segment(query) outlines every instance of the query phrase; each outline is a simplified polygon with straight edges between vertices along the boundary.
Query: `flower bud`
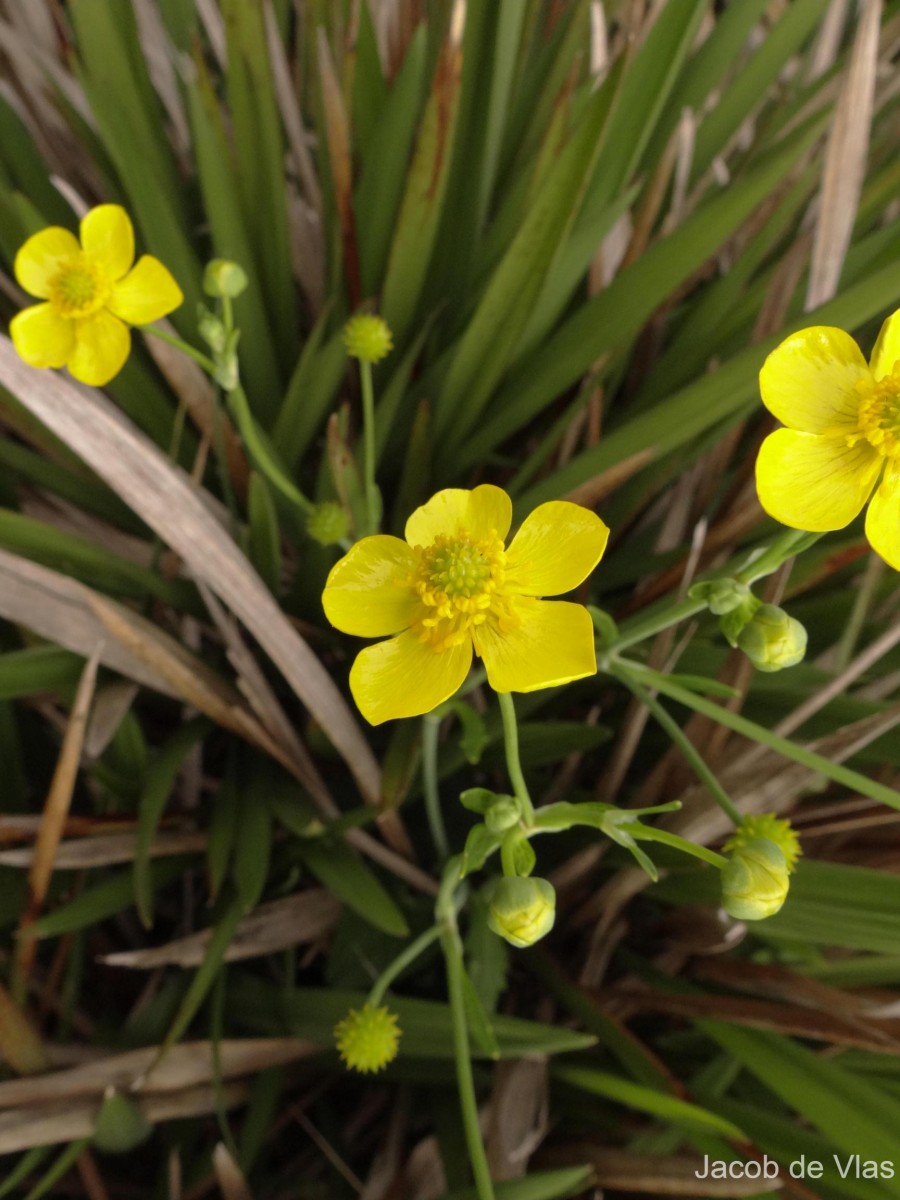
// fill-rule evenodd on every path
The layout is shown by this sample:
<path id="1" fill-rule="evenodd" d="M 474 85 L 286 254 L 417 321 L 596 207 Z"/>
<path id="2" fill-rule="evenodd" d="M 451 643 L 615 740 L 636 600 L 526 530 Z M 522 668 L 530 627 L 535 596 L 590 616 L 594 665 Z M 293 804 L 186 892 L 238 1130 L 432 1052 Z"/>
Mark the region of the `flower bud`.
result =
<path id="1" fill-rule="evenodd" d="M 534 944 L 552 929 L 555 918 L 555 893 L 551 883 L 540 878 L 505 877 L 496 882 L 489 901 L 488 924 L 491 930 L 514 946 L 521 948 Z"/>
<path id="2" fill-rule="evenodd" d="M 206 265 L 203 280 L 203 290 L 210 297 L 235 299 L 248 287 L 248 278 L 246 273 L 240 265 L 232 261 L 223 259 L 215 259 Z"/>
<path id="3" fill-rule="evenodd" d="M 494 834 L 503 833 L 512 828 L 519 822 L 521 815 L 521 805 L 515 797 L 504 795 L 496 797 L 486 810 L 484 816 L 485 823 L 489 831 Z"/>
<path id="4" fill-rule="evenodd" d="M 393 347 L 391 332 L 386 322 L 380 316 L 369 314 L 360 314 L 348 320 L 343 331 L 343 339 L 348 355 L 365 362 L 376 363 L 385 357 Z"/>
<path id="5" fill-rule="evenodd" d="M 227 331 L 221 318 L 201 304 L 198 308 L 198 331 L 201 337 L 215 354 L 220 354 L 224 351 L 227 344 Z"/>
<path id="6" fill-rule="evenodd" d="M 775 914 L 782 906 L 788 893 L 790 869 L 784 854 L 776 843 L 766 838 L 755 838 L 741 843 L 721 872 L 722 906 L 729 915 L 740 920 L 760 920 Z"/>
<path id="7" fill-rule="evenodd" d="M 344 508 L 338 503 L 331 501 L 318 503 L 306 518 L 306 529 L 310 537 L 324 546 L 337 544 L 347 537 L 349 530 L 349 518 Z"/>
<path id="8" fill-rule="evenodd" d="M 95 1123 L 93 1142 L 98 1149 L 106 1153 L 128 1153 L 147 1140 L 153 1131 L 153 1126 L 147 1121 L 134 1101 L 109 1086 L 105 1091 L 101 1108 Z"/>
<path id="9" fill-rule="evenodd" d="M 397 1016 L 384 1006 L 376 1008 L 367 1003 L 360 1011 L 352 1010 L 335 1026 L 334 1035 L 339 1053 L 348 1068 L 363 1073 L 373 1073 L 382 1069 L 396 1057 L 401 1034 Z"/>
<path id="10" fill-rule="evenodd" d="M 689 595 L 693 599 L 705 602 L 712 613 L 719 616 L 731 613 L 744 604 L 751 595 L 749 586 L 731 578 L 723 578 L 717 580 L 705 581 L 690 588 Z"/>
<path id="11" fill-rule="evenodd" d="M 737 643 L 758 670 L 765 672 L 774 672 L 797 664 L 804 658 L 807 644 L 807 633 L 803 625 L 780 608 L 770 604 L 762 604 L 738 635 Z"/>

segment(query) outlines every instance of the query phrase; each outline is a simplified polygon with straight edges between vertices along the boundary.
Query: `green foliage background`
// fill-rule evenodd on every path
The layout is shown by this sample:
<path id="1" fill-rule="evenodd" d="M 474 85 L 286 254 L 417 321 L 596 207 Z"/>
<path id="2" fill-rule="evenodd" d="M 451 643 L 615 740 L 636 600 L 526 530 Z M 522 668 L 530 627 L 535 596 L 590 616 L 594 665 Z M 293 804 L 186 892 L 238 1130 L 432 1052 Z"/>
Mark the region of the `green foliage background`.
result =
<path id="1" fill-rule="evenodd" d="M 376 369 L 378 473 L 390 531 L 436 489 L 489 480 L 508 488 L 520 519 L 538 502 L 567 495 L 601 511 L 614 540 L 583 598 L 616 615 L 625 634 L 680 600 L 690 576 L 732 569 L 777 532 L 754 499 L 752 460 L 766 427 L 756 393 L 759 364 L 787 332 L 813 323 L 843 326 L 870 348 L 882 318 L 900 304 L 897 46 L 900 3 L 864 4 L 862 17 L 829 0 L 467 1 L 326 3 L 321 0 L 7 0 L 0 4 L 0 279 L 7 318 L 20 306 L 11 263 L 25 237 L 103 200 L 126 206 L 143 248 L 168 264 L 187 297 L 171 323 L 195 345 L 203 263 L 215 255 L 240 261 L 252 283 L 235 307 L 248 411 L 225 418 L 199 382 L 142 343 L 107 393 L 130 422 L 192 474 L 280 609 L 343 689 L 355 646 L 326 626 L 318 596 L 337 551 L 310 542 L 295 492 L 359 509 L 359 397 L 339 331 L 359 305 L 374 305 L 392 327 L 396 350 Z M 61 1137 L 44 1098 L 25 1092 L 0 1119 L 1 1195 L 49 1195 L 76 1161 L 83 1195 L 197 1195 L 241 1177 L 253 1197 L 466 1196 L 469 1180 L 456 1098 L 444 977 L 436 951 L 404 974 L 392 999 L 404 1032 L 399 1059 L 373 1084 L 340 1071 L 330 1030 L 408 940 L 429 923 L 435 855 L 421 806 L 419 722 L 365 733 L 383 771 L 379 797 L 362 795 L 358 774 L 252 639 L 243 662 L 194 577 L 123 497 L 36 418 L 14 387 L 0 392 L 0 736 L 4 783 L 0 909 L 10 961 L 27 899 L 22 851 L 33 839 L 90 644 L 76 644 L 59 580 L 75 581 L 145 617 L 140 642 L 158 668 L 162 631 L 211 671 L 202 700 L 185 685 L 124 687 L 104 655 L 63 849 L 36 924 L 38 959 L 20 1008 L 0 1006 L 0 1046 L 11 1081 L 88 1052 L 293 1037 L 280 1065 L 250 1057 L 232 1079 L 213 1063 L 191 1108 L 184 1085 L 143 1146 L 117 1158 L 91 1143 L 103 1093 L 96 1079 L 79 1097 L 85 1129 Z M 465 911 L 477 1078 L 499 1198 L 537 1200 L 594 1193 L 674 1195 L 703 1157 L 821 1158 L 829 1166 L 817 1195 L 872 1200 L 900 1195 L 900 1163 L 893 1179 L 839 1178 L 831 1155 L 893 1161 L 900 1115 L 895 986 L 900 980 L 896 821 L 898 649 L 858 659 L 897 623 L 896 588 L 855 527 L 816 544 L 778 584 L 811 636 L 806 664 L 777 675 L 753 676 L 705 617 L 677 644 L 647 643 L 663 700 L 744 808 L 793 813 L 806 853 L 782 913 L 750 930 L 721 924 L 715 872 L 659 852 L 662 882 L 646 888 L 620 849 L 564 836 L 544 851 L 561 899 L 556 931 L 540 948 L 512 956 L 487 931 L 477 891 Z M 640 804 L 682 799 L 686 834 L 702 844 L 722 838 L 714 807 L 640 707 L 605 674 L 565 689 L 521 698 L 523 760 L 536 795 Z M 455 796 L 472 783 L 503 784 L 500 720 L 476 698 L 443 722 L 438 770 L 454 849 L 472 823 Z M 872 84 L 864 171 L 835 185 L 843 125 Z M 163 954 L 151 974 L 101 961 L 106 955 L 161 946 L 211 930 L 189 966 Z M 335 806 L 331 811 L 285 768 L 283 714 L 299 735 Z M 23 559 L 50 569 L 39 620 L 9 599 Z M 232 716 L 253 686 L 264 737 L 242 735 L 208 693 L 226 694 Z M 290 933 L 274 948 L 249 921 L 295 899 Z M 789 735 L 811 754 L 772 744 L 771 729 L 794 713 Z M 868 60 L 860 31 L 873 12 L 881 34 Z M 23 1010 L 41 1034 L 32 1054 L 20 1021 Z M 250 955 L 225 962 L 236 932 Z M 220 1142 L 240 1174 L 222 1173 Z"/>

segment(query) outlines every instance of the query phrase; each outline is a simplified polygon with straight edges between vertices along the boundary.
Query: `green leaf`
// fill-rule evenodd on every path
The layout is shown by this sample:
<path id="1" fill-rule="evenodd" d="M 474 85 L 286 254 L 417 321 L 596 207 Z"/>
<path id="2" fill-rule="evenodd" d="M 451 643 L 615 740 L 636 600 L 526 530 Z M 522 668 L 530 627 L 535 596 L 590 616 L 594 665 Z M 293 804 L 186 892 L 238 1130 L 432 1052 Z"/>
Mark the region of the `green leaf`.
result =
<path id="1" fill-rule="evenodd" d="M 460 739 L 460 746 L 468 762 L 472 765 L 476 765 L 480 762 L 483 751 L 489 741 L 486 725 L 484 718 L 469 705 L 463 701 L 451 701 L 452 710 L 459 720 L 462 727 L 462 735 Z"/>
<path id="2" fill-rule="evenodd" d="M 153 905 L 154 881 L 151 872 L 151 848 L 158 826 L 178 775 L 188 754 L 211 729 L 211 723 L 204 719 L 196 719 L 183 725 L 167 742 L 144 773 L 138 812 L 134 865 L 134 894 L 139 916 L 145 928 L 151 928 L 153 924 Z"/>
<path id="3" fill-rule="evenodd" d="M 349 907 L 378 929 L 397 937 L 406 937 L 409 933 L 409 927 L 403 914 L 379 880 L 351 848 L 344 843 L 325 837 L 304 838 L 299 844 L 298 849 L 303 861 L 313 875 Z"/>
<path id="4" fill-rule="evenodd" d="M 256 907 L 263 893 L 268 875 L 272 840 L 271 822 L 272 816 L 268 803 L 260 797 L 256 789 L 248 789 L 242 799 L 238 813 L 238 836 L 235 843 L 232 876 L 243 912 L 248 913 Z"/>
<path id="5" fill-rule="evenodd" d="M 167 1034 L 160 1052 L 170 1047 L 182 1037 L 211 989 L 219 977 L 225 954 L 246 911 L 242 899 L 233 900 L 220 915 L 215 925 L 202 962 L 196 972 L 176 1014 L 175 1018 Z"/>
<path id="6" fill-rule="evenodd" d="M 248 555 L 254 566 L 273 594 L 277 595 L 280 588 L 281 566 L 281 540 L 277 512 L 269 489 L 263 477 L 254 471 L 250 480 L 248 500 Z"/>
<path id="7" fill-rule="evenodd" d="M 134 877 L 131 868 L 111 875 L 101 883 L 86 889 L 73 900 L 39 918 L 30 929 L 38 938 L 53 937 L 87 928 L 131 907 L 135 901 Z M 151 887 L 155 890 L 167 886 L 183 876 L 186 866 L 191 861 L 182 856 L 152 861 L 149 870 Z"/>
<path id="8" fill-rule="evenodd" d="M 542 1171 L 529 1171 L 527 1177 L 495 1183 L 494 1192 L 497 1200 L 561 1200 L 582 1195 L 594 1182 L 594 1172 L 591 1166 L 576 1166 Z M 439 1200 L 478 1200 L 477 1193 L 473 1187 L 446 1192 Z"/>
<path id="9" fill-rule="evenodd" d="M 747 1141 L 746 1137 L 738 1127 L 714 1113 L 673 1096 L 615 1075 L 585 1067 L 559 1066 L 554 1069 L 554 1078 L 579 1089 L 651 1115 L 660 1117 L 684 1129 L 711 1130 L 739 1141 Z"/>

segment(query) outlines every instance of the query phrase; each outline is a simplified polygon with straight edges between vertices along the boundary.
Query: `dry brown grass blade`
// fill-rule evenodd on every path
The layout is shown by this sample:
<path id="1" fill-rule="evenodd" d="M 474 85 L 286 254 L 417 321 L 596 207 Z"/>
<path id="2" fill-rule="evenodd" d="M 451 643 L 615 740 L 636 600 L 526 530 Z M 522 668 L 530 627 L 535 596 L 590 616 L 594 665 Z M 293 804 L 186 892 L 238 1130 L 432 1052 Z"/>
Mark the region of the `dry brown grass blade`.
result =
<path id="1" fill-rule="evenodd" d="M 39 1036 L 22 1010 L 15 1004 L 7 990 L 0 983 L 0 1059 L 19 1075 L 32 1075 L 46 1070 L 49 1064 L 46 1052 Z"/>
<path id="2" fill-rule="evenodd" d="M 820 204 L 813 245 L 805 308 L 809 311 L 829 300 L 837 289 L 846 253 L 849 246 L 865 174 L 875 90 L 882 8 L 882 0 L 863 0 L 861 17 L 857 28 L 846 77 L 835 108 L 825 155 Z"/>
<path id="3" fill-rule="evenodd" d="M 58 645 L 86 657 L 102 642 L 101 660 L 104 665 L 137 682 L 171 696 L 179 695 L 166 680 L 109 637 L 90 605 L 91 589 L 62 574 L 0 549 L 0 617 L 23 626 Z"/>
<path id="4" fill-rule="evenodd" d="M 168 685 L 166 690 L 203 712 L 223 727 L 230 729 L 280 760 L 284 757 L 281 749 L 246 707 L 237 691 L 180 644 L 146 619 L 93 591 L 87 596 L 89 607 L 98 617 L 105 631 L 129 651 L 131 656 L 148 667 Z"/>
<path id="5" fill-rule="evenodd" d="M 222 1142 L 215 1146 L 212 1156 L 213 1169 L 224 1200 L 252 1200 L 252 1196 L 243 1174 L 228 1149 Z"/>
<path id="6" fill-rule="evenodd" d="M 691 1018 L 712 1018 L 743 1026 L 817 1041 L 836 1046 L 852 1046 L 894 1056 L 900 1055 L 900 1044 L 894 1031 L 870 1023 L 851 1023 L 829 1013 L 796 1005 L 765 1000 L 719 995 L 667 995 L 623 990 L 609 993 L 618 1013 L 626 1019 L 638 1014 L 652 1013 Z"/>
<path id="7" fill-rule="evenodd" d="M 28 898 L 19 923 L 19 936 L 13 968 L 13 995 L 22 1001 L 27 990 L 28 978 L 36 950 L 36 940 L 29 930 L 40 914 L 52 875 L 58 848 L 68 814 L 82 756 L 83 744 L 99 666 L 99 653 L 95 651 L 85 665 L 80 680 L 43 811 L 43 817 L 33 849 L 28 878 Z"/>
<path id="8" fill-rule="evenodd" d="M 544 1165 L 590 1164 L 594 1168 L 597 1184 L 604 1188 L 659 1198 L 673 1196 L 687 1197 L 691 1200 L 710 1197 L 731 1200 L 763 1194 L 780 1189 L 783 1185 L 780 1179 L 754 1179 L 745 1177 L 734 1179 L 697 1178 L 697 1173 L 703 1170 L 703 1160 L 685 1155 L 652 1155 L 604 1148 L 595 1141 L 567 1143 L 555 1149 Z"/>
<path id="9" fill-rule="evenodd" d="M 496 1066 L 486 1137 L 486 1149 L 493 1179 L 498 1181 L 522 1178 L 526 1174 L 530 1158 L 547 1134 L 549 1117 L 547 1059 L 536 1057 L 513 1062 L 502 1062 Z"/>
<path id="10" fill-rule="evenodd" d="M 135 834 L 128 832 L 86 837 L 59 843 L 54 865 L 59 869 L 74 870 L 115 865 L 134 861 L 136 851 L 137 839 Z M 154 858 L 202 852 L 209 839 L 205 832 L 169 830 L 158 833 L 150 846 L 149 857 Z M 0 851 L 0 866 L 15 868 L 30 868 L 34 860 L 34 850 L 28 847 Z"/>
<path id="11" fill-rule="evenodd" d="M 151 441 L 135 430 L 101 394 L 89 391 L 55 373 L 32 369 L 21 361 L 7 337 L 0 338 L 0 383 L 102 477 L 141 518 L 180 555 L 194 576 L 205 581 L 252 632 L 347 763 L 366 799 L 377 803 L 380 790 L 380 769 L 354 716 L 322 664 L 287 619 L 249 562 L 209 511 L 196 489 Z"/>
<path id="12" fill-rule="evenodd" d="M 261 905 L 241 921 L 225 955 L 226 962 L 267 955 L 298 944 L 316 941 L 332 932 L 341 909 L 340 902 L 325 889 L 312 889 L 293 896 Z M 99 959 L 107 965 L 136 969 L 154 969 L 167 964 L 193 968 L 202 962 L 213 931 L 204 930 L 161 946 L 142 950 L 115 952 Z"/>
<path id="13" fill-rule="evenodd" d="M 0 1110 L 33 1109 L 53 1101 L 69 1101 L 82 1097 L 92 1097 L 99 1102 L 107 1089 L 140 1096 L 175 1092 L 214 1081 L 217 1072 L 226 1080 L 297 1061 L 321 1052 L 321 1048 L 305 1039 L 287 1038 L 226 1039 L 218 1042 L 218 1063 L 214 1044 L 208 1040 L 182 1043 L 172 1046 L 161 1060 L 154 1046 L 105 1057 L 95 1061 L 42 1075 L 0 1083 Z"/>
<path id="14" fill-rule="evenodd" d="M 0 1113 L 0 1155 L 13 1153 L 39 1146 L 64 1144 L 93 1136 L 102 1099 L 92 1097 L 84 1099 L 48 1102 L 39 1108 L 26 1108 Z M 250 1084 L 242 1080 L 225 1084 L 220 1090 L 210 1085 L 203 1085 L 174 1092 L 148 1096 L 138 1101 L 137 1106 L 144 1119 L 152 1124 L 215 1113 L 222 1107 L 229 1109 L 246 1103 L 250 1093 Z"/>

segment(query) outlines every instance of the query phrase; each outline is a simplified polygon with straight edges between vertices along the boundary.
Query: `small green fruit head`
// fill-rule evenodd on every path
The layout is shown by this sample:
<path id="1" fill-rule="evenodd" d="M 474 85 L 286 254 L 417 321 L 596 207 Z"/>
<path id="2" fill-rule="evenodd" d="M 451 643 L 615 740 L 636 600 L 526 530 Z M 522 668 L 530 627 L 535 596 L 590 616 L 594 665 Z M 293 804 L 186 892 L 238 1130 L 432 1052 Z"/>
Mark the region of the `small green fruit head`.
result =
<path id="1" fill-rule="evenodd" d="M 203 289 L 206 294 L 215 298 L 226 298 L 233 299 L 239 296 L 248 286 L 248 278 L 246 273 L 240 265 L 232 261 L 223 259 L 213 259 L 206 267 L 203 280 Z"/>
<path id="2" fill-rule="evenodd" d="M 349 534 L 349 518 L 343 507 L 334 501 L 325 501 L 316 505 L 306 518 L 306 528 L 309 536 L 322 545 L 327 546 L 341 542 Z"/>
<path id="3" fill-rule="evenodd" d="M 798 664 L 805 655 L 807 643 L 807 633 L 803 625 L 780 608 L 769 604 L 762 604 L 738 635 L 737 643 L 758 670 L 765 672 L 774 672 Z"/>
<path id="4" fill-rule="evenodd" d="M 545 936 L 553 928 L 555 917 L 555 891 L 549 882 L 540 878 L 504 877 L 496 882 L 489 901 L 488 924 L 492 931 L 517 948 L 522 948 L 532 945 Z"/>
<path id="5" fill-rule="evenodd" d="M 729 915 L 743 921 L 764 919 L 773 915 L 781 908 L 788 894 L 790 868 L 783 852 L 775 842 L 764 838 L 755 838 L 742 843 L 734 852 L 721 874 L 722 906 Z"/>
<path id="6" fill-rule="evenodd" d="M 393 346 L 391 332 L 387 324 L 381 317 L 371 314 L 360 314 L 350 319 L 343 328 L 343 339 L 348 355 L 361 361 L 374 364 L 384 358 L 391 350 Z"/>

